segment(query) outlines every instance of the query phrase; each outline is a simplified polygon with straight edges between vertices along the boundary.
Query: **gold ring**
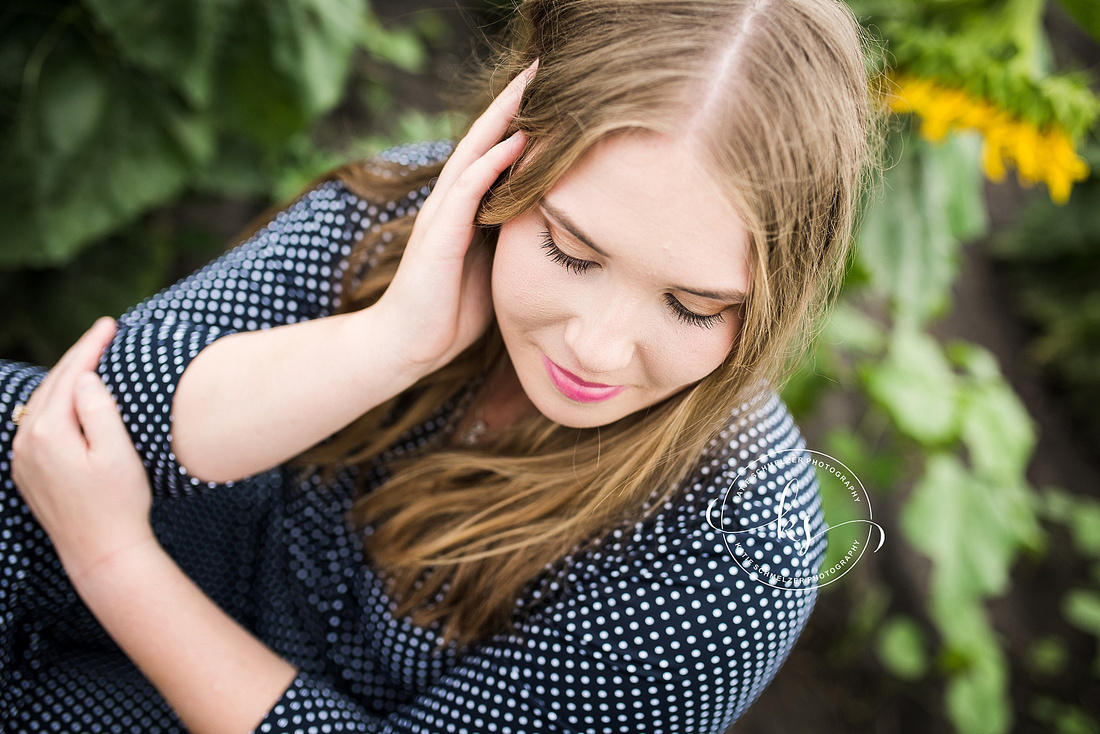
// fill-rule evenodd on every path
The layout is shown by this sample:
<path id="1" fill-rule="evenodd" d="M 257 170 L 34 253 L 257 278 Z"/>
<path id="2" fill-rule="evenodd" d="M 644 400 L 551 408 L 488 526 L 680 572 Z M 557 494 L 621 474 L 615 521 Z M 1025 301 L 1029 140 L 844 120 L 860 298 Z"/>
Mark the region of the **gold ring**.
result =
<path id="1" fill-rule="evenodd" d="M 11 420 L 14 425 L 18 426 L 23 418 L 27 416 L 28 412 L 25 405 L 22 403 L 17 403 L 12 410 Z"/>

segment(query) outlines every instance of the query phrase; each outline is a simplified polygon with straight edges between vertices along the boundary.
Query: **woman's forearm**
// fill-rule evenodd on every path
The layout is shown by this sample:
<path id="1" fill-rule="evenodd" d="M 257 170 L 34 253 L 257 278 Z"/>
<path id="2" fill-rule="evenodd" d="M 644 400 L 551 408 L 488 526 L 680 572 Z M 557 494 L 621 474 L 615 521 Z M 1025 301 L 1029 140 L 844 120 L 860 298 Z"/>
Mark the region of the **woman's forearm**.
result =
<path id="1" fill-rule="evenodd" d="M 110 558 L 75 581 L 79 594 L 104 628 L 172 706 L 189 731 L 200 733 L 245 733 L 254 729 L 281 697 L 298 672 L 221 610 L 184 573 L 152 538 L 144 547 L 133 547 Z"/>
<path id="2" fill-rule="evenodd" d="M 215 342 L 198 354 L 182 375 L 173 400 L 172 449 L 181 465 L 201 481 L 232 481 L 274 467 L 331 435 L 367 411 L 416 383 L 425 373 L 401 358 L 391 323 L 375 307 L 363 310 L 265 330 L 230 335 Z"/>

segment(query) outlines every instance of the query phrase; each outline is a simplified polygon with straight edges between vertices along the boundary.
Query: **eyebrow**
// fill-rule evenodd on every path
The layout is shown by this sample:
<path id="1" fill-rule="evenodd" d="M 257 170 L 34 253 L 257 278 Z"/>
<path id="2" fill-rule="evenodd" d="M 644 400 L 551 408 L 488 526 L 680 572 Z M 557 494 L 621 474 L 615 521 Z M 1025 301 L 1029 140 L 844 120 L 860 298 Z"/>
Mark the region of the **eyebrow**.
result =
<path id="1" fill-rule="evenodd" d="M 586 235 L 577 226 L 570 218 L 561 211 L 553 206 L 545 198 L 540 200 L 539 204 L 542 209 L 563 228 L 581 242 L 605 258 L 610 257 L 602 250 Z M 739 304 L 747 301 L 747 294 L 738 290 L 721 290 L 717 291 L 689 288 L 681 286 L 672 286 L 672 289 L 690 293 L 705 298 Z"/>

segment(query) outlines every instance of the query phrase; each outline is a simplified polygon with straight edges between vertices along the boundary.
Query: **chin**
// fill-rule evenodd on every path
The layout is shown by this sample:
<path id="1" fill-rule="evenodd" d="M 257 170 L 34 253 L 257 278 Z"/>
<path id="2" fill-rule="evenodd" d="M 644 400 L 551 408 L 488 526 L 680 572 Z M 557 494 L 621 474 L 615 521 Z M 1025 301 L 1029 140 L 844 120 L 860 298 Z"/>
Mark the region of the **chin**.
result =
<path id="1" fill-rule="evenodd" d="M 605 400 L 593 402 L 583 402 L 569 398 L 558 389 L 550 378 L 539 360 L 533 359 L 525 364 L 527 368 L 516 373 L 524 392 L 536 410 L 550 420 L 563 426 L 571 428 L 592 428 L 611 424 L 647 406 L 638 402 L 635 386 Z"/>
<path id="2" fill-rule="evenodd" d="M 563 426 L 571 428 L 591 428 L 610 424 L 628 415 L 630 411 L 625 411 L 619 406 L 613 405 L 615 398 L 603 403 L 582 403 L 570 400 L 556 390 L 552 384 L 546 383 L 535 389 L 524 388 L 529 398 L 537 410 L 547 418 Z"/>
<path id="3" fill-rule="evenodd" d="M 580 411 L 563 410 L 559 409 L 555 411 L 539 410 L 548 418 L 565 427 L 581 429 L 607 425 L 614 422 L 624 416 L 616 415 L 607 417 L 592 415 L 583 415 L 583 405 Z"/>

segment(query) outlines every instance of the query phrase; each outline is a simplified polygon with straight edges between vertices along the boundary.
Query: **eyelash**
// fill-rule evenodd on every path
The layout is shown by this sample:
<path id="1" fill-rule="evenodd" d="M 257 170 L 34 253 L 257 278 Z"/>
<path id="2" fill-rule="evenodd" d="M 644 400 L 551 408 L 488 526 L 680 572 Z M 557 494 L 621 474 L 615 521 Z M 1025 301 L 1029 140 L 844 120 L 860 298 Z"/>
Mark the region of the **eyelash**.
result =
<path id="1" fill-rule="evenodd" d="M 542 234 L 543 239 L 541 247 L 546 250 L 549 258 L 576 274 L 583 274 L 595 263 L 570 256 L 559 249 L 548 230 L 544 230 Z M 665 294 L 665 301 L 681 321 L 691 325 L 707 328 L 723 321 L 723 314 L 702 315 L 694 313 L 686 308 L 671 294 Z"/>
<path id="2" fill-rule="evenodd" d="M 590 261 L 583 260 L 572 257 L 560 250 L 557 246 L 548 230 L 544 230 L 542 234 L 543 238 L 541 247 L 547 251 L 549 257 L 554 261 L 562 265 L 566 268 L 578 274 L 584 274 L 594 263 Z"/>

